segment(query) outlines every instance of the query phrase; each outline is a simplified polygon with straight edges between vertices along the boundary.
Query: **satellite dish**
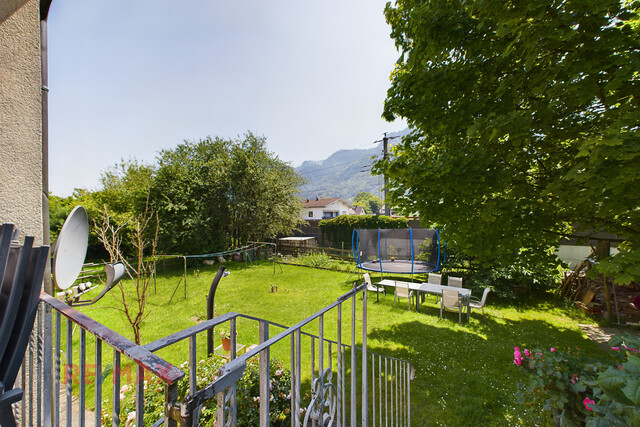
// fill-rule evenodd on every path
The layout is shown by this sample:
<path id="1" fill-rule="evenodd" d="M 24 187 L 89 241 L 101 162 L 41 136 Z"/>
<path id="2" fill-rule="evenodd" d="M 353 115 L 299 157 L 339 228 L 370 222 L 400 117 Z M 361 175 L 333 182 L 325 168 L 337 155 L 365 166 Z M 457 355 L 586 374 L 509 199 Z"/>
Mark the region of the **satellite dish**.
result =
<path id="1" fill-rule="evenodd" d="M 88 221 L 88 217 L 85 209 L 81 206 L 77 206 L 71 211 L 64 224 L 56 241 L 55 245 L 53 261 L 53 280 L 55 284 L 59 289 L 64 290 L 70 287 L 75 281 L 82 270 L 87 251 L 89 230 Z"/>
<path id="2" fill-rule="evenodd" d="M 113 264 L 106 264 L 104 268 L 106 275 L 106 284 L 105 288 L 108 290 L 112 288 L 121 280 L 125 273 L 126 269 L 124 263 L 120 262 Z"/>

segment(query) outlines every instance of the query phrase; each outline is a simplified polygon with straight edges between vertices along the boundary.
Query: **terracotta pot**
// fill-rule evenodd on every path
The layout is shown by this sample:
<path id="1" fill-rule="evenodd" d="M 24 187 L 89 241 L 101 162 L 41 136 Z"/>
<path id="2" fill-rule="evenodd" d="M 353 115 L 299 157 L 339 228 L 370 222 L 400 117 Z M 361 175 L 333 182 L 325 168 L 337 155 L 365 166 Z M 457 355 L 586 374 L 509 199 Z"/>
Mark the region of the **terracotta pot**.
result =
<path id="1" fill-rule="evenodd" d="M 221 338 L 223 350 L 228 352 L 229 351 L 230 351 L 231 342 L 230 338 Z"/>

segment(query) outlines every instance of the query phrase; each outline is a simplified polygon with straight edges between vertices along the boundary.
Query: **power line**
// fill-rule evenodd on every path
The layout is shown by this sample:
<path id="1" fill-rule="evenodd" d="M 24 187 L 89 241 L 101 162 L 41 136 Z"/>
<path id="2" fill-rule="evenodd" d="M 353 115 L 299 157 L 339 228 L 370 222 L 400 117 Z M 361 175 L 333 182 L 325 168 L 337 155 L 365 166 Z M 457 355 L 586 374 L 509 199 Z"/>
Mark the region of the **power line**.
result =
<path id="1" fill-rule="evenodd" d="M 318 169 L 305 173 L 299 172 L 308 177 L 310 177 L 319 172 L 324 172 L 330 169 L 351 164 L 352 164 L 366 160 L 371 158 L 371 156 L 366 156 L 349 162 L 333 165 Z M 320 176 L 324 175 L 325 174 L 321 174 Z M 328 174 L 332 173 L 334 172 L 330 172 Z"/>

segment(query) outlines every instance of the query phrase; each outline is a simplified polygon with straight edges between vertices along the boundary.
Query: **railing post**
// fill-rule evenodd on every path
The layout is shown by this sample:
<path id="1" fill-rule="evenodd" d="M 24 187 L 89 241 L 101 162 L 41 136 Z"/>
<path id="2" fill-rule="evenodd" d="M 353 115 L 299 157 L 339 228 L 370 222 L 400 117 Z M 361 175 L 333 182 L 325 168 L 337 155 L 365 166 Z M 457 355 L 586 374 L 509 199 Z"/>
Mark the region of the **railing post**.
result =
<path id="1" fill-rule="evenodd" d="M 137 370 L 136 375 L 136 389 L 135 393 L 136 397 L 136 426 L 143 426 L 144 418 L 144 369 L 141 365 L 136 365 Z"/>
<path id="2" fill-rule="evenodd" d="M 165 414 L 164 419 L 164 427 L 177 427 L 177 422 L 172 417 L 173 405 L 177 402 L 178 398 L 178 382 L 171 384 L 167 384 L 165 387 L 165 406 L 164 410 Z"/>
<path id="3" fill-rule="evenodd" d="M 52 369 L 53 357 L 52 353 L 53 349 L 52 324 L 52 309 L 47 305 L 42 303 L 43 309 L 43 318 L 44 322 L 43 333 L 44 336 L 43 341 L 43 427 L 52 427 L 52 409 L 53 387 L 53 371 Z"/>
<path id="4" fill-rule="evenodd" d="M 366 287 L 363 291 L 362 327 L 362 400 L 362 426 L 364 427 L 368 426 L 368 382 L 367 367 L 368 357 L 367 348 L 367 292 Z"/>
<path id="5" fill-rule="evenodd" d="M 54 402 L 53 407 L 53 425 L 57 427 L 60 423 L 60 409 L 61 405 L 60 398 L 60 386 L 61 364 L 60 349 L 61 351 L 61 316 L 60 312 L 56 311 L 56 336 L 55 340 L 56 344 L 55 349 L 55 360 L 54 381 L 53 398 Z"/>
<path id="6" fill-rule="evenodd" d="M 113 387 L 112 394 L 113 398 L 112 417 L 112 425 L 115 427 L 119 426 L 120 422 L 119 415 L 120 417 L 120 377 L 121 371 L 120 354 L 118 350 L 114 348 L 113 357 L 113 368 L 112 372 L 113 378 Z"/>
<path id="7" fill-rule="evenodd" d="M 260 427 L 270 427 L 269 408 L 269 404 L 270 392 L 269 388 L 270 380 L 270 351 L 268 347 L 260 352 L 259 360 L 260 378 Z M 262 321 L 260 322 L 259 339 L 260 345 L 269 339 L 269 328 L 268 323 Z"/>
<path id="8" fill-rule="evenodd" d="M 102 341 L 97 337 L 95 337 L 95 405 L 95 425 L 100 425 L 101 421 L 102 401 L 102 387 L 103 383 L 102 374 Z"/>
<path id="9" fill-rule="evenodd" d="M 356 397 L 357 377 L 356 354 L 356 340 L 355 336 L 356 332 L 356 297 L 354 292 L 352 299 L 351 339 L 351 410 L 350 421 L 353 426 L 357 425 L 357 410 Z"/>
<path id="10" fill-rule="evenodd" d="M 343 371 L 342 345 L 342 302 L 337 307 L 337 410 L 336 416 L 337 422 L 337 426 L 340 427 L 343 425 L 342 420 L 342 415 L 344 412 L 341 399 L 342 395 Z"/>
<path id="11" fill-rule="evenodd" d="M 79 376 L 78 417 L 78 427 L 84 427 L 85 423 L 85 400 L 86 380 L 85 376 L 86 360 L 86 331 L 81 328 L 80 331 L 79 349 L 80 353 L 79 358 L 79 370 L 80 368 Z"/>
<path id="12" fill-rule="evenodd" d="M 66 405 L 67 403 L 66 412 L 66 421 L 67 425 L 72 425 L 72 379 L 73 357 L 72 345 L 73 341 L 73 324 L 71 320 L 67 318 L 67 328 L 66 345 L 67 349 L 66 362 Z"/>

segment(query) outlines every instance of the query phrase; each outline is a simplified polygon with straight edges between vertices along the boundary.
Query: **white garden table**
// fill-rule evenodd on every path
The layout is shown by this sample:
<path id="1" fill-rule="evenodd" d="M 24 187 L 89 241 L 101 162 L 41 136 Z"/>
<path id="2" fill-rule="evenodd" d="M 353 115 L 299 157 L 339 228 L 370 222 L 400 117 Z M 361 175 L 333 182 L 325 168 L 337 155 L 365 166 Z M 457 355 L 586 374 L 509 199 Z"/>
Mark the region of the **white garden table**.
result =
<path id="1" fill-rule="evenodd" d="M 454 290 L 459 292 L 460 299 L 466 308 L 467 312 L 467 320 L 469 320 L 469 313 L 470 315 L 469 305 L 471 294 L 471 289 L 453 287 L 449 286 L 427 283 L 418 283 L 399 281 L 384 279 L 377 283 L 377 285 L 395 288 L 397 283 L 408 286 L 408 288 L 416 293 L 416 309 L 418 312 L 421 299 L 419 293 L 427 293 L 442 296 L 442 289 Z"/>

